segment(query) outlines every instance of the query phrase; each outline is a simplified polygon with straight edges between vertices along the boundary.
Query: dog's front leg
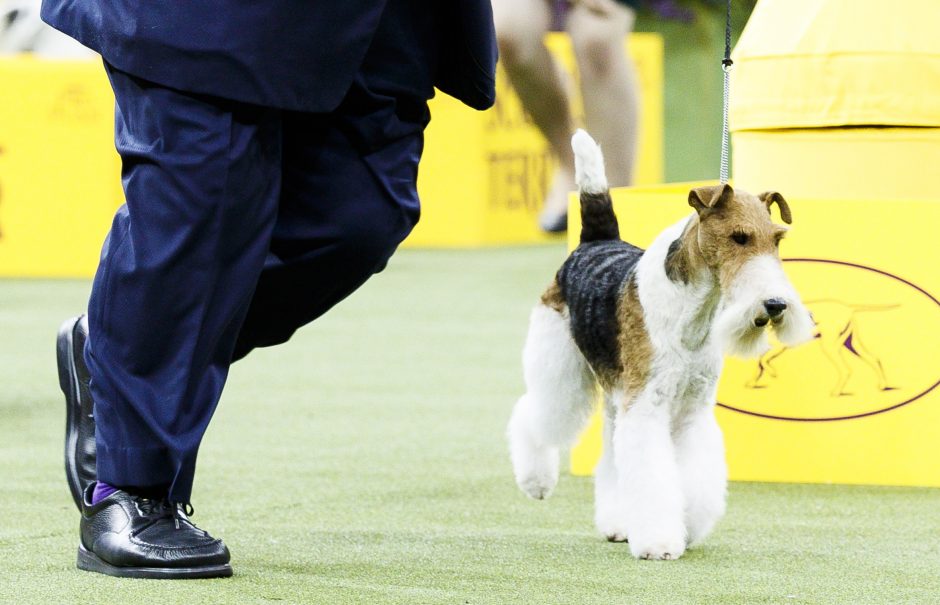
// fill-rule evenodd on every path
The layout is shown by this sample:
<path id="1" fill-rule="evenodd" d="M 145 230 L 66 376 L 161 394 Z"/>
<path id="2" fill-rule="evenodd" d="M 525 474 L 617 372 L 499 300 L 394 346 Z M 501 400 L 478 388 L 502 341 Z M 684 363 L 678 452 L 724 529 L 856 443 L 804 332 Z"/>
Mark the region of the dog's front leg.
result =
<path id="1" fill-rule="evenodd" d="M 624 508 L 624 518 L 631 552 L 635 557 L 643 559 L 678 559 L 686 548 L 686 531 L 684 523 L 684 505 L 680 479 L 671 433 L 670 400 L 657 396 L 655 385 L 648 385 L 629 407 L 618 406 L 614 438 L 614 448 L 621 502 Z"/>
<path id="2" fill-rule="evenodd" d="M 727 469 L 724 454 L 723 437 L 714 413 L 714 405 L 703 401 L 693 411 L 680 428 L 676 438 L 677 459 L 679 466 L 685 502 L 685 516 L 689 545 L 695 545 L 707 536 L 725 511 L 727 480 Z"/>

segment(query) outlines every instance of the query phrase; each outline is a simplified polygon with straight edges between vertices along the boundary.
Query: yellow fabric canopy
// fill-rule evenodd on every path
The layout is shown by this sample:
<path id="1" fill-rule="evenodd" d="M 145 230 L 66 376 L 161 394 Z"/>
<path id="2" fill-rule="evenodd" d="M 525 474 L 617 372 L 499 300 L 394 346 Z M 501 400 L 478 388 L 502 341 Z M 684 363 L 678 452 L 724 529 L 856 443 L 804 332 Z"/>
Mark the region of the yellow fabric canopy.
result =
<path id="1" fill-rule="evenodd" d="M 759 0 L 734 52 L 730 114 L 732 130 L 884 125 L 940 127 L 940 0 Z"/>

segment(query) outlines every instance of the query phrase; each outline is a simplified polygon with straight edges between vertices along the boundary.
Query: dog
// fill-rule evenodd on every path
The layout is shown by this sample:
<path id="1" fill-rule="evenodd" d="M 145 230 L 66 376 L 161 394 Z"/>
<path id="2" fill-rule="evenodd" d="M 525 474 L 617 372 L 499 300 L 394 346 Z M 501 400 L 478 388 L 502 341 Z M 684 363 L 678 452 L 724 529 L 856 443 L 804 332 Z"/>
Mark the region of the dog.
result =
<path id="1" fill-rule="evenodd" d="M 688 547 L 702 542 L 725 511 L 727 474 L 723 438 L 713 412 L 724 352 L 756 358 L 769 348 L 767 329 L 772 329 L 780 341 L 792 347 L 813 338 L 813 321 L 783 271 L 777 247 L 788 228 L 772 223 L 770 208 L 776 203 L 785 224 L 793 222 L 789 205 L 779 193 L 769 192 L 754 196 L 726 184 L 692 189 L 687 200 L 696 212 L 662 231 L 646 252 L 622 240 L 612 206 L 600 147 L 581 129 L 572 137 L 582 222 L 579 246 L 570 254 L 532 313 L 523 354 L 526 393 L 515 404 L 508 428 L 511 461 L 518 487 L 533 499 L 547 499 L 558 481 L 560 449 L 570 446 L 590 418 L 597 384 L 604 392 L 603 454 L 595 470 L 595 524 L 609 541 L 628 542 L 632 555 L 640 559 L 678 559 Z"/>

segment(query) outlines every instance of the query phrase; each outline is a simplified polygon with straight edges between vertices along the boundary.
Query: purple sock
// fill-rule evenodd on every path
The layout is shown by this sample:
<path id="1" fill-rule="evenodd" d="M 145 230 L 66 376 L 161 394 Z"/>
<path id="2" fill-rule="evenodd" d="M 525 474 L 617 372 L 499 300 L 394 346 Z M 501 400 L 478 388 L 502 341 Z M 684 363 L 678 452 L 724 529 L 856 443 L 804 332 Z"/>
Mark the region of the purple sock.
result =
<path id="1" fill-rule="evenodd" d="M 101 501 L 119 490 L 114 487 L 106 483 L 97 480 L 92 496 L 92 505 L 95 505 Z"/>

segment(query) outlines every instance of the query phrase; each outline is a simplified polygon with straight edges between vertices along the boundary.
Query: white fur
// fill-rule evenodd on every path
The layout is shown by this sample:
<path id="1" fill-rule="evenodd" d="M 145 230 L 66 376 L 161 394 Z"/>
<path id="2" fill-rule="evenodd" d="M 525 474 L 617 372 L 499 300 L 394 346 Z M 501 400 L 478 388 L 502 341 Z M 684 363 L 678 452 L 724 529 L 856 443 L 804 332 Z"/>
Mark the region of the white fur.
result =
<path id="1" fill-rule="evenodd" d="M 602 433 L 602 454 L 594 470 L 595 484 L 595 525 L 599 532 L 610 541 L 624 543 L 627 539 L 627 531 L 618 483 L 618 476 L 614 452 L 613 438 L 616 413 L 614 399 L 622 400 L 623 393 L 605 395 L 604 414 L 604 421 Z"/>
<path id="2" fill-rule="evenodd" d="M 722 435 L 714 414 L 717 386 L 725 350 L 755 356 L 766 346 L 766 329 L 774 329 L 782 341 L 795 344 L 813 337 L 813 322 L 774 256 L 758 256 L 745 263 L 728 291 L 723 293 L 711 271 L 691 276 L 688 283 L 674 282 L 665 275 L 664 264 L 670 243 L 680 237 L 689 221 L 688 217 L 664 230 L 640 259 L 636 269 L 637 290 L 653 355 L 647 382 L 633 394 L 617 390 L 605 394 L 603 452 L 595 472 L 595 522 L 598 530 L 612 541 L 628 540 L 631 553 L 641 559 L 677 559 L 689 545 L 698 544 L 710 533 L 725 511 L 727 476 Z M 573 341 L 566 316 L 542 305 L 533 310 L 524 355 L 526 393 L 518 400 L 509 424 L 510 451 L 517 483 L 525 493 L 539 500 L 548 496 L 557 483 L 559 450 L 572 442 L 588 418 L 594 382 L 589 366 Z M 578 181 L 583 191 L 598 193 L 607 190 L 600 150 L 587 134 L 579 130 L 571 141 L 578 160 Z M 784 299 L 788 308 L 772 321 L 762 303 L 771 298 Z M 754 322 L 760 317 L 771 322 L 761 329 Z"/>
<path id="3" fill-rule="evenodd" d="M 682 491 L 685 496 L 684 518 L 689 546 L 696 546 L 708 535 L 725 512 L 727 474 L 722 433 L 715 417 L 713 405 L 707 405 L 691 413 L 677 431 L 675 442 Z M 713 395 L 709 401 L 715 401 Z"/>
<path id="4" fill-rule="evenodd" d="M 656 382 L 651 382 L 643 392 L 623 411 L 628 402 L 622 402 L 616 418 L 613 439 L 623 519 L 627 532 L 631 553 L 640 559 L 676 559 L 682 555 L 686 546 L 686 531 L 683 518 L 684 501 L 671 431 L 671 405 L 662 399 Z"/>
<path id="5" fill-rule="evenodd" d="M 549 496 L 557 483 L 560 448 L 569 447 L 590 418 L 595 382 L 587 363 L 571 337 L 567 318 L 550 308 L 540 305 L 532 311 L 527 339 L 523 354 L 523 361 L 526 391 L 516 404 L 508 428 L 511 456 L 517 484 L 523 492 L 535 499 L 543 499 Z"/>
<path id="6" fill-rule="evenodd" d="M 787 280 L 789 288 L 783 297 L 788 306 L 786 312 L 777 320 L 772 323 L 772 327 L 778 339 L 784 344 L 791 347 L 806 343 L 813 339 L 816 333 L 816 325 L 811 314 Z"/>
<path id="7" fill-rule="evenodd" d="M 603 157 L 600 147 L 588 133 L 582 129 L 578 129 L 572 138 L 572 147 L 575 157 L 576 182 L 581 192 L 594 194 L 605 193 L 608 189 L 608 182 L 606 176 Z"/>
<path id="8" fill-rule="evenodd" d="M 716 324 L 715 331 L 722 338 L 725 350 L 730 354 L 748 358 L 759 357 L 770 348 L 766 330 L 755 326 L 754 320 L 762 314 L 766 316 L 762 302 L 775 297 L 786 302 L 788 308 L 779 319 L 773 322 L 773 329 L 784 344 L 794 346 L 812 339 L 814 325 L 808 312 L 784 274 L 780 260 L 773 255 L 761 255 L 749 260 L 740 270 L 724 299 Z"/>

